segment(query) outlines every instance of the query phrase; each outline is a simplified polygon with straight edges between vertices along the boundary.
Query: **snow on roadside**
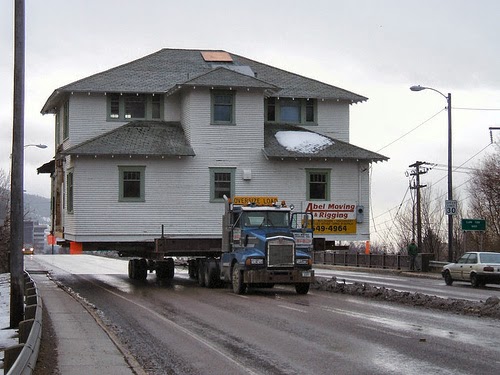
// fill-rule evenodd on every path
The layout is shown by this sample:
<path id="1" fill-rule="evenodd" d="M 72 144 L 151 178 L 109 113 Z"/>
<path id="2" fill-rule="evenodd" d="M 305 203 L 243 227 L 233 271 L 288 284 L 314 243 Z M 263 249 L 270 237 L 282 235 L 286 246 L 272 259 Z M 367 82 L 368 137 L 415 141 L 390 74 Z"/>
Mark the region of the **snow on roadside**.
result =
<path id="1" fill-rule="evenodd" d="M 4 350 L 9 347 L 18 344 L 18 333 L 17 329 L 10 329 L 10 273 L 2 273 L 0 276 L 0 357 L 1 361 L 0 366 L 0 374 L 3 374 L 3 366 Z"/>

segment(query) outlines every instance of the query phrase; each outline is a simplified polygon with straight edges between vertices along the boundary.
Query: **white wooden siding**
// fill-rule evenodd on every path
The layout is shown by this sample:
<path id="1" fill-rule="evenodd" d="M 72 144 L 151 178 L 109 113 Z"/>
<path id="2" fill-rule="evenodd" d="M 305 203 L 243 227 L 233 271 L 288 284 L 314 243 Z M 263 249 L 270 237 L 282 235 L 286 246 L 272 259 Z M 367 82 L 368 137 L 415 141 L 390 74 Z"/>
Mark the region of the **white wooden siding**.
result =
<path id="1" fill-rule="evenodd" d="M 314 127 L 310 129 L 334 138 L 347 142 L 349 142 L 349 104 L 330 100 L 318 100 L 318 125 Z"/>
<path id="2" fill-rule="evenodd" d="M 358 225 L 358 234 L 337 236 L 336 240 L 368 240 L 369 226 L 369 175 L 355 162 L 311 161 L 267 161 L 262 152 L 264 141 L 264 104 L 262 92 L 237 91 L 235 97 L 236 106 L 235 125 L 210 125 L 210 90 L 201 88 L 183 90 L 181 94 L 166 98 L 165 105 L 165 117 L 171 120 L 180 119 L 188 139 L 196 154 L 192 157 L 162 159 L 150 158 L 79 158 L 66 162 L 66 169 L 74 165 L 74 213 L 65 215 L 64 220 L 66 239 L 79 242 L 96 241 L 134 241 L 151 240 L 160 236 L 163 223 L 165 235 L 173 237 L 221 237 L 221 218 L 224 207 L 223 203 L 210 203 L 210 167 L 236 167 L 236 195 L 275 195 L 300 209 L 306 200 L 306 169 L 314 168 L 331 169 L 331 201 L 355 202 L 365 206 L 365 222 Z M 106 121 L 106 97 L 75 94 L 71 97 L 70 126 L 71 143 L 76 144 L 124 124 Z M 326 101 L 318 106 L 318 117 L 320 124 L 313 129 L 343 140 L 348 136 L 348 114 L 349 106 Z M 145 202 L 120 202 L 118 198 L 119 190 L 118 166 L 145 166 Z M 252 180 L 243 180 L 243 170 L 251 170 Z"/>

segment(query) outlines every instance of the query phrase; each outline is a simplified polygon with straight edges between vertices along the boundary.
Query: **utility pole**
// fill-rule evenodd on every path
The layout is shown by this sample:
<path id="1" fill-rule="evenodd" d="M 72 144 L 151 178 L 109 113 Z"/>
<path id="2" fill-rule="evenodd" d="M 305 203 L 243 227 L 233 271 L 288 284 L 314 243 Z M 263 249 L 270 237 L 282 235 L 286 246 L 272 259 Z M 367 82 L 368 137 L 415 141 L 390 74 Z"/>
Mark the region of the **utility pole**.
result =
<path id="1" fill-rule="evenodd" d="M 417 161 L 408 167 L 415 168 L 413 171 L 409 172 L 411 176 L 416 176 L 416 183 L 412 186 L 409 187 L 416 190 L 417 220 L 417 244 L 419 252 L 422 252 L 422 230 L 421 209 L 420 188 L 426 187 L 428 185 L 420 185 L 420 175 L 428 172 L 427 168 L 420 168 L 424 164 L 428 164 L 425 162 Z"/>
<path id="2" fill-rule="evenodd" d="M 13 110 L 12 154 L 11 175 L 11 209 L 10 224 L 11 228 L 10 235 L 10 277 L 11 283 L 10 288 L 11 292 L 10 299 L 10 328 L 17 328 L 24 317 L 24 262 L 22 250 L 24 231 L 24 223 L 23 219 L 24 209 L 24 107 L 25 81 L 25 5 L 23 0 L 15 0 L 14 35 L 14 71 Z"/>

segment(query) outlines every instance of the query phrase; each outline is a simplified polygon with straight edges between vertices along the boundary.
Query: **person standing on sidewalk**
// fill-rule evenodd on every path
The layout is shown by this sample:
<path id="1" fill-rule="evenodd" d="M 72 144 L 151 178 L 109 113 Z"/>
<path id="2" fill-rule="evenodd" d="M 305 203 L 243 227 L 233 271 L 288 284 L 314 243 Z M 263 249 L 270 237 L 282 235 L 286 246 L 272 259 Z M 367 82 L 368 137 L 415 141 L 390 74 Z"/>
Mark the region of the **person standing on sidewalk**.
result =
<path id="1" fill-rule="evenodd" d="M 418 252 L 418 248 L 416 244 L 414 239 L 413 238 L 411 242 L 408 246 L 407 250 L 409 258 L 409 265 L 410 271 L 414 271 L 415 269 L 415 263 Z"/>

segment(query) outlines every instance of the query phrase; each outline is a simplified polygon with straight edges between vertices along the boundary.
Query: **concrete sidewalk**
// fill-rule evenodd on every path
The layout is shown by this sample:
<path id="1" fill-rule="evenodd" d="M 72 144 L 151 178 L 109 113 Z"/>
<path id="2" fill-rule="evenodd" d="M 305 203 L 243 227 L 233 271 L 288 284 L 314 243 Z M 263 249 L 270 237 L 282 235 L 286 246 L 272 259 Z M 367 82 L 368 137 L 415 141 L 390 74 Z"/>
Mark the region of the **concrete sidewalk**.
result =
<path id="1" fill-rule="evenodd" d="M 119 350 L 113 341 L 103 328 L 93 317 L 81 303 L 50 280 L 42 268 L 35 262 L 28 262 L 27 269 L 35 282 L 42 299 L 42 303 L 51 319 L 57 342 L 57 357 L 58 367 L 61 374 L 82 374 L 110 375 L 143 374 L 143 371 L 132 358 L 126 359 L 124 354 Z"/>

